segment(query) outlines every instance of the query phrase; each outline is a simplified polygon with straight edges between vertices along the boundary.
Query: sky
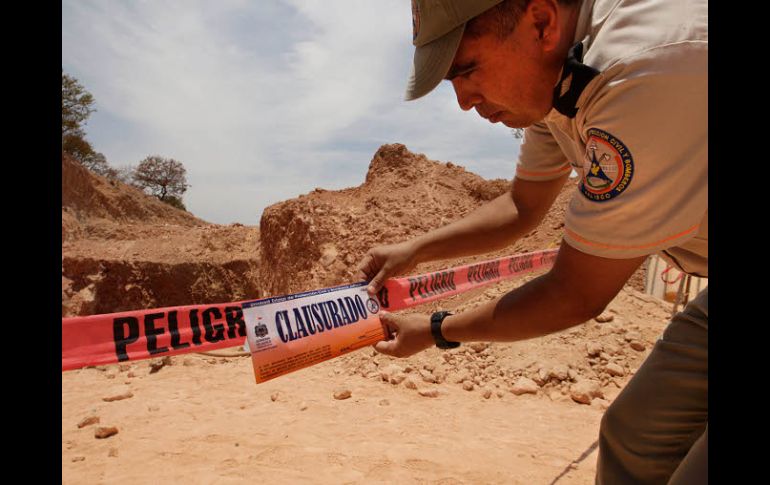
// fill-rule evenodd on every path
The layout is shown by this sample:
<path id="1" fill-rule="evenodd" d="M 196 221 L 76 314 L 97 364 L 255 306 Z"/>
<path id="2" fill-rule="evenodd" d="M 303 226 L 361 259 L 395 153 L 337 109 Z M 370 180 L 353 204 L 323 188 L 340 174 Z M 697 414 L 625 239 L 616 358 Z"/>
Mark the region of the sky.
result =
<path id="1" fill-rule="evenodd" d="M 352 0 L 150 0 L 62 0 L 62 70 L 77 79 L 95 98 L 95 110 L 85 126 L 87 140 L 115 167 L 135 165 L 151 154 L 182 161 L 190 185 L 183 199 L 188 210 L 201 219 L 218 224 L 258 225 L 264 207 L 311 191 L 317 187 L 331 190 L 362 185 L 371 158 L 381 144 L 402 142 L 411 151 L 444 162 L 450 161 L 486 178 L 513 178 L 520 142 L 507 127 L 484 120 L 474 111 L 464 112 L 459 107 L 450 84 L 446 81 L 424 98 L 409 102 L 403 100 L 413 58 L 411 0 L 380 0 L 371 3 Z"/>

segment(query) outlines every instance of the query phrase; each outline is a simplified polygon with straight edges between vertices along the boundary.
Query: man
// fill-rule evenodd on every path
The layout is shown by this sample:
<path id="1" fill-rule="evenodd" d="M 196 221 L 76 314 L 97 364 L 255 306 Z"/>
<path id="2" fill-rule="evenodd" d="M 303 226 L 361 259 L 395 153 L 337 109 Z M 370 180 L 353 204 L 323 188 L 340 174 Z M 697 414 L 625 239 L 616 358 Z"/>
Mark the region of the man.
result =
<path id="1" fill-rule="evenodd" d="M 658 253 L 687 274 L 708 276 L 707 137 L 707 4 L 705 0 L 483 0 L 413 0 L 414 64 L 406 99 L 415 99 L 429 93 L 443 78 L 451 82 L 461 108 L 512 128 L 526 128 L 512 189 L 459 221 L 408 241 L 371 249 L 360 266 L 375 294 L 387 278 L 407 272 L 418 263 L 503 249 L 537 227 L 574 168 L 582 179 L 567 208 L 564 241 L 551 271 L 486 304 L 460 314 L 388 315 L 381 317 L 395 338 L 376 344 L 377 351 L 402 358 L 436 345 L 444 349 L 468 341 L 516 341 L 560 331 L 598 316 L 649 254 Z M 707 289 L 674 317 L 638 372 L 604 414 L 600 431 L 596 483 L 706 483 L 708 422 Z"/>

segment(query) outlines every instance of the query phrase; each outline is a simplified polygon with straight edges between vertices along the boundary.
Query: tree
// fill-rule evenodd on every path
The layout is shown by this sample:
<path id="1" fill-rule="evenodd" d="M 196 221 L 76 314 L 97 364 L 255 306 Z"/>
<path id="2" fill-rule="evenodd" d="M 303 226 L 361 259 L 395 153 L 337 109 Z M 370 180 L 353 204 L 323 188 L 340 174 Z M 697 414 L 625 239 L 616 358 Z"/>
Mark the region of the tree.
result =
<path id="1" fill-rule="evenodd" d="M 189 186 L 186 181 L 186 171 L 182 163 L 172 159 L 163 157 L 156 155 L 148 157 L 141 161 L 134 171 L 133 178 L 136 185 L 143 189 L 148 191 L 163 201 L 167 201 L 169 197 L 175 197 L 179 198 L 181 203 L 181 197 L 186 191 Z"/>
<path id="2" fill-rule="evenodd" d="M 75 78 L 68 75 L 62 71 L 62 139 L 68 136 L 77 136 L 83 139 L 84 135 L 82 127 L 91 113 L 95 111 L 92 107 L 94 101 L 93 97 Z"/>

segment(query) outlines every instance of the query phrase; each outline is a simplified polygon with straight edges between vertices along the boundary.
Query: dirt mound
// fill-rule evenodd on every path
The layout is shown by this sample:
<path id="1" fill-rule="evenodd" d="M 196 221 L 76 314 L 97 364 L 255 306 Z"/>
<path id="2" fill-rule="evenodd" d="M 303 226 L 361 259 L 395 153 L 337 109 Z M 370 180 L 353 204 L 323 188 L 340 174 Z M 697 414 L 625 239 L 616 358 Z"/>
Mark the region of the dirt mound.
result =
<path id="1" fill-rule="evenodd" d="M 261 297 L 259 281 L 259 228 L 239 225 L 223 226 L 208 223 L 158 200 L 133 187 L 95 175 L 64 154 L 62 160 L 62 316 L 108 313 L 134 309 L 201 303 L 227 302 Z"/>
<path id="2" fill-rule="evenodd" d="M 105 219 L 112 222 L 133 222 L 167 224 L 189 227 L 201 226 L 207 223 L 189 213 L 175 208 L 147 195 L 140 190 L 117 181 L 108 179 L 92 173 L 78 163 L 68 155 L 62 153 L 62 240 L 80 237 L 88 235 L 89 226 L 88 221 L 92 219 Z"/>

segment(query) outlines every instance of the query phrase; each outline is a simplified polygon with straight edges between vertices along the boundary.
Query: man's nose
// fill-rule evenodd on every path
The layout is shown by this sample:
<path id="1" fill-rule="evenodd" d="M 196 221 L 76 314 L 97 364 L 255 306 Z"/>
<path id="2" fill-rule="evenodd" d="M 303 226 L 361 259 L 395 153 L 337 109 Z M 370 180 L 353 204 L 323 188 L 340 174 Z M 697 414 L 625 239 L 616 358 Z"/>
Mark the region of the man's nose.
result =
<path id="1" fill-rule="evenodd" d="M 451 81 L 457 98 L 458 103 L 462 110 L 467 111 L 479 104 L 483 101 L 483 98 L 465 82 L 462 79 L 456 78 Z"/>

